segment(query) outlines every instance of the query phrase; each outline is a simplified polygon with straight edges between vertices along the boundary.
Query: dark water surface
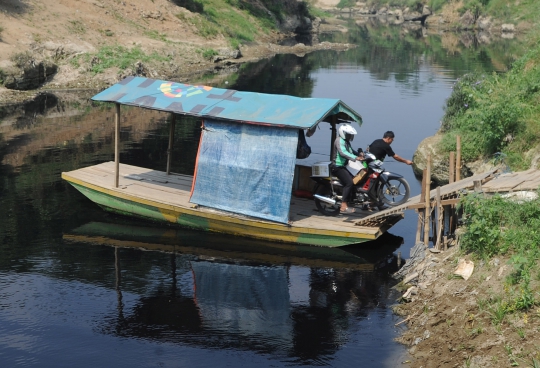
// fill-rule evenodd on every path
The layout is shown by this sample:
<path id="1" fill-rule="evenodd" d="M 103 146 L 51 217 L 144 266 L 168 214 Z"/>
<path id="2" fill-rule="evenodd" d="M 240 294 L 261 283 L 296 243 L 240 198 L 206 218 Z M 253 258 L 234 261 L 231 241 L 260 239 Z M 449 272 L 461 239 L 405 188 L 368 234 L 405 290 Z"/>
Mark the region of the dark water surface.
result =
<path id="1" fill-rule="evenodd" d="M 113 160 L 113 109 L 105 104 L 93 104 L 88 100 L 96 91 L 44 92 L 35 101 L 20 105 L 0 106 L 0 367 L 172 367 L 242 366 L 279 367 L 285 366 L 398 367 L 405 358 L 405 348 L 393 341 L 403 326 L 394 327 L 400 319 L 389 310 L 397 297 L 390 274 L 413 245 L 417 218 L 412 211 L 377 242 L 337 249 L 293 246 L 206 233 L 158 227 L 148 223 L 112 216 L 101 210 L 60 178 L 61 172 Z M 419 142 L 437 131 L 454 80 L 470 70 L 503 71 L 510 62 L 515 42 L 508 41 L 487 45 L 470 42 L 470 36 L 456 35 L 457 44 L 438 36 L 424 36 L 421 29 L 375 28 L 354 25 L 350 34 L 332 36 L 339 42 L 357 43 L 358 47 L 345 52 L 322 51 L 303 56 L 283 55 L 243 66 L 237 73 L 220 78 L 213 86 L 252 91 L 319 97 L 340 98 L 365 118 L 354 144 L 364 147 L 390 129 L 396 133 L 393 149 L 402 157 L 411 158 Z M 121 162 L 161 170 L 165 170 L 168 135 L 167 115 L 128 108 L 123 110 Z M 192 174 L 198 141 L 200 122 L 185 118 L 176 128 L 173 171 Z M 308 141 L 314 152 L 306 163 L 328 159 L 329 131 L 320 128 Z M 413 196 L 421 191 L 410 167 L 390 160 L 386 168 L 403 174 L 411 184 Z"/>

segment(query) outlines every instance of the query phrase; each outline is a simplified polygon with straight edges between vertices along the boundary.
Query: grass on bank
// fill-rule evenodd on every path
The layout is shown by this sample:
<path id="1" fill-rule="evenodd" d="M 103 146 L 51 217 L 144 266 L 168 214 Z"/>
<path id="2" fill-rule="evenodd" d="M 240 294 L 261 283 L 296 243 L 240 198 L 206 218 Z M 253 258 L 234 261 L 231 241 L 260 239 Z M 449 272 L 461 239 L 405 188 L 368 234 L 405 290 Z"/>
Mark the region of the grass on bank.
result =
<path id="1" fill-rule="evenodd" d="M 505 74 L 493 74 L 489 75 L 474 73 L 463 76 L 454 85 L 452 94 L 447 101 L 441 129 L 443 134 L 442 149 L 447 152 L 455 151 L 456 136 L 461 135 L 462 156 L 464 161 L 469 162 L 488 157 L 498 152 L 503 152 L 507 157 L 507 162 L 512 169 L 517 170 L 527 169 L 530 165 L 531 158 L 538 146 L 540 139 L 540 46 L 534 46 L 531 50 L 513 64 L 511 70 Z"/>
<path id="2" fill-rule="evenodd" d="M 74 67 L 79 67 L 82 61 L 83 62 L 89 65 L 89 71 L 95 74 L 101 73 L 105 70 L 111 68 L 116 67 L 123 70 L 133 66 L 138 61 L 144 62 L 157 61 L 171 61 L 170 57 L 156 52 L 149 54 L 144 53 L 139 46 L 130 49 L 119 45 L 115 45 L 113 46 L 104 46 L 98 50 L 97 54 L 82 54 L 72 59 L 71 62 Z"/>
<path id="3" fill-rule="evenodd" d="M 461 242 L 461 248 L 464 252 L 471 253 L 477 258 L 487 262 L 497 256 L 510 256 L 510 264 L 512 271 L 505 281 L 503 294 L 490 296 L 487 300 L 478 300 L 479 310 L 486 313 L 494 326 L 498 326 L 505 322 L 506 317 L 511 314 L 531 311 L 536 307 L 540 306 L 540 238 L 540 189 L 536 199 L 528 201 L 517 201 L 506 199 L 499 195 L 485 197 L 481 194 L 470 194 L 463 197 L 460 202 L 460 206 L 463 211 L 463 217 L 465 230 Z"/>
<path id="4" fill-rule="evenodd" d="M 184 6 L 194 13 L 188 16 L 184 13 L 178 13 L 176 16 L 182 21 L 191 24 L 193 28 L 200 36 L 210 39 L 222 35 L 227 38 L 232 47 L 238 47 L 240 44 L 253 41 L 256 37 L 262 33 L 267 33 L 271 30 L 276 28 L 276 20 L 282 19 L 285 10 L 282 6 L 282 2 L 261 1 L 271 13 L 253 3 L 240 0 L 193 0 L 190 7 Z"/>

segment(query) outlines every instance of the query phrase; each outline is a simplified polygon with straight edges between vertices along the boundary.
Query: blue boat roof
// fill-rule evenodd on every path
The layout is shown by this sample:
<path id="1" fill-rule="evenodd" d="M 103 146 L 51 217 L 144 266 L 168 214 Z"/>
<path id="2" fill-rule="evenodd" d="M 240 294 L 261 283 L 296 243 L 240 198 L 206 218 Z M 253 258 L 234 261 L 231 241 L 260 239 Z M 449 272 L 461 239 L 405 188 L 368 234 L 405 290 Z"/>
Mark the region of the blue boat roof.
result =
<path id="1" fill-rule="evenodd" d="M 337 115 L 340 119 L 356 121 L 360 126 L 363 118 L 339 99 L 315 98 L 303 98 L 285 95 L 245 92 L 199 85 L 192 85 L 140 77 L 128 77 L 92 97 L 93 101 L 111 102 L 185 115 L 259 125 L 266 125 L 304 129 L 311 128 L 330 115 Z"/>

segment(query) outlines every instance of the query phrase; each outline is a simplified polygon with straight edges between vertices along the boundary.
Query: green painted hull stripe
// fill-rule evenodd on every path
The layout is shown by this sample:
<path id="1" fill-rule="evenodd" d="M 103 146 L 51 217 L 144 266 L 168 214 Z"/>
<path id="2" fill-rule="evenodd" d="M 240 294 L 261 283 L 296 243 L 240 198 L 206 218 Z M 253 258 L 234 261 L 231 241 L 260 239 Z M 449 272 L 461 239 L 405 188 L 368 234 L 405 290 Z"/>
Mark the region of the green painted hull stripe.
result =
<path id="1" fill-rule="evenodd" d="M 173 224 L 170 220 L 165 217 L 158 207 L 143 204 L 120 198 L 71 182 L 70 182 L 75 188 L 92 201 L 107 211 L 126 216 L 143 218 L 162 223 Z M 285 232 L 283 234 L 294 239 L 292 242 L 301 244 L 331 247 L 336 247 L 368 241 L 373 239 L 358 238 L 304 233 L 299 235 Z M 176 218 L 175 223 L 181 226 L 207 231 L 220 231 L 211 228 L 208 219 L 201 217 L 183 213 L 175 213 Z M 276 241 L 271 235 L 266 234 L 262 231 L 258 230 L 256 235 L 247 233 L 239 235 L 255 238 Z M 276 233 L 275 230 L 269 230 L 268 233 Z"/>

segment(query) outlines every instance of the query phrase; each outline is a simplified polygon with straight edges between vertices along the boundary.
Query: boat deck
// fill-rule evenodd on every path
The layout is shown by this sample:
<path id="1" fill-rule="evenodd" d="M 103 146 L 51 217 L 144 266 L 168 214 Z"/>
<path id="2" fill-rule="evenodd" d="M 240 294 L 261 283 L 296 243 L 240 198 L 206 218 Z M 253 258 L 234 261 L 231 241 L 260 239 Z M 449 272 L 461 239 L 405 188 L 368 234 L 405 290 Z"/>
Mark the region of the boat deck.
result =
<path id="1" fill-rule="evenodd" d="M 74 179 L 115 192 L 120 192 L 125 195 L 130 195 L 145 200 L 157 202 L 167 205 L 199 211 L 203 213 L 218 214 L 241 219 L 251 219 L 260 223 L 276 224 L 269 221 L 258 219 L 197 205 L 189 202 L 193 176 L 174 174 L 168 175 L 164 172 L 124 164 L 120 164 L 119 184 L 118 188 L 114 188 L 115 172 L 115 165 L 113 161 L 100 164 L 75 170 L 63 174 L 64 178 L 68 177 Z M 289 218 L 289 226 L 293 227 L 365 234 L 366 239 L 375 239 L 403 217 L 402 215 L 379 218 L 374 221 L 365 221 L 361 226 L 357 223 L 374 213 L 357 209 L 357 213 L 349 214 L 341 214 L 335 217 L 324 216 L 317 211 L 314 201 L 310 199 L 292 197 Z"/>

